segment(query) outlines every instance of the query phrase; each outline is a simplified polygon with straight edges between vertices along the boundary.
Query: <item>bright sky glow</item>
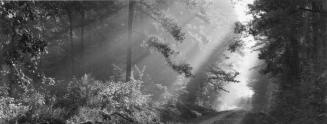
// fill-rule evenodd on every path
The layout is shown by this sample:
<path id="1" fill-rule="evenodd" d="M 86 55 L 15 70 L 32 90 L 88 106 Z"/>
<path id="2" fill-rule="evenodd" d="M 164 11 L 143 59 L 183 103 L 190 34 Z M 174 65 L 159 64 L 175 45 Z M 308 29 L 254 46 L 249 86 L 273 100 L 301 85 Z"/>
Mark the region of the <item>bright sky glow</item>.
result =
<path id="1" fill-rule="evenodd" d="M 257 52 L 253 52 L 250 47 L 254 45 L 253 37 L 249 36 L 250 37 L 242 37 L 242 40 L 245 41 L 245 47 L 243 51 L 244 55 L 245 56 L 241 56 L 237 54 L 231 54 L 229 62 L 233 64 L 235 69 L 236 70 L 241 73 L 240 74 L 237 78 L 240 82 L 241 83 L 234 84 L 230 84 L 225 88 L 231 92 L 229 93 L 224 93 L 221 98 L 218 99 L 222 102 L 222 105 L 217 109 L 222 110 L 228 110 L 232 109 L 239 108 L 237 105 L 240 99 L 243 98 L 251 98 L 254 93 L 247 85 L 251 74 L 251 68 L 254 67 L 258 60 L 257 57 Z M 237 16 L 238 21 L 239 21 L 243 24 L 249 23 L 248 22 L 252 19 L 250 15 L 247 14 L 248 9 L 247 5 L 253 3 L 254 0 L 238 0 L 240 1 L 236 1 L 234 6 L 234 10 Z"/>
<path id="2" fill-rule="evenodd" d="M 212 4 L 212 12 L 220 12 L 212 14 L 217 16 L 212 18 L 214 19 L 216 18 L 215 22 L 219 22 L 218 25 L 214 25 L 203 27 L 205 28 L 204 33 L 212 42 L 207 43 L 202 45 L 202 50 L 197 52 L 193 54 L 191 58 L 186 59 L 189 64 L 193 67 L 193 71 L 197 72 L 208 59 L 215 50 L 225 42 L 224 37 L 228 35 L 231 31 L 235 21 L 239 21 L 245 24 L 251 20 L 251 16 L 247 15 L 246 13 L 248 10 L 247 5 L 254 1 L 252 0 L 243 0 L 237 1 L 233 7 L 229 1 L 223 0 L 215 0 L 216 4 Z M 242 107 L 238 105 L 239 100 L 243 98 L 249 98 L 253 96 L 253 92 L 247 85 L 248 81 L 251 74 L 252 73 L 250 69 L 256 65 L 257 59 L 257 54 L 251 51 L 250 47 L 253 45 L 252 39 L 251 37 L 241 38 L 246 42 L 245 47 L 243 51 L 244 57 L 236 53 L 231 54 L 229 60 L 226 60 L 226 63 L 231 63 L 236 71 L 240 72 L 240 74 L 237 78 L 241 83 L 232 83 L 226 86 L 226 89 L 231 93 L 223 93 L 223 95 L 218 97 L 219 104 L 217 109 L 221 110 L 242 109 Z M 194 51 L 193 47 L 191 47 L 189 42 L 186 44 L 182 45 L 182 53 L 188 53 Z M 176 80 L 175 84 L 179 84 L 180 80 Z M 217 27 L 217 31 L 216 28 L 211 27 Z M 228 13 L 230 14 L 223 14 Z M 176 87 L 175 85 L 172 86 Z M 173 10 L 173 8 L 170 9 Z M 211 13 L 211 11 L 208 12 Z"/>
<path id="3" fill-rule="evenodd" d="M 180 51 L 182 56 L 186 55 L 190 56 L 185 58 L 186 63 L 190 64 L 193 68 L 193 73 L 201 71 L 202 65 L 208 64 L 207 61 L 211 58 L 220 53 L 222 54 L 226 45 L 226 39 L 223 39 L 227 36 L 233 31 L 234 22 L 239 21 L 245 23 L 251 20 L 250 16 L 246 14 L 247 8 L 247 4 L 253 2 L 253 0 L 238 0 L 234 6 L 231 4 L 229 0 L 207 0 L 213 2 L 207 9 L 207 14 L 211 15 L 210 18 L 215 23 L 201 24 L 202 21 L 198 19 L 194 19 L 188 22 L 189 25 L 186 24 L 184 28 L 191 32 L 197 32 L 207 37 L 209 42 L 205 43 L 199 42 L 190 42 L 194 39 L 197 39 L 197 37 L 190 38 L 188 42 L 184 42 L 180 47 Z M 226 89 L 230 91 L 230 93 L 223 94 L 223 96 L 219 96 L 218 100 L 220 104 L 217 110 L 243 109 L 237 105 L 238 101 L 242 98 L 248 98 L 252 96 L 253 92 L 247 85 L 248 78 L 252 72 L 250 70 L 256 62 L 257 54 L 250 51 L 251 42 L 246 41 L 251 41 L 251 37 L 244 38 L 247 44 L 246 43 L 244 51 L 245 57 L 235 53 L 230 56 L 231 59 L 226 61 L 227 63 L 231 63 L 234 65 L 234 69 L 240 72 L 240 74 L 237 79 L 240 83 L 227 85 Z M 181 22 L 187 22 L 191 15 L 186 15 L 175 13 L 181 10 L 178 5 L 174 6 L 171 6 L 168 12 L 175 17 Z M 173 91 L 182 85 L 184 81 L 177 79 L 169 89 Z M 193 27 L 199 25 L 203 25 L 201 29 L 193 29 Z M 153 63 L 153 58 L 147 57 L 149 60 L 146 59 L 144 60 Z M 195 49 L 201 46 L 201 49 Z M 219 52 L 215 49 L 221 49 Z M 201 38 L 198 39 L 201 41 Z"/>
<path id="4" fill-rule="evenodd" d="M 257 52 L 253 52 L 251 48 L 254 44 L 253 37 L 249 36 L 247 37 L 242 37 L 242 40 L 245 41 L 244 57 L 242 58 L 241 59 L 239 67 L 240 75 L 238 80 L 242 81 L 241 82 L 239 88 L 241 89 L 239 93 L 240 96 L 249 97 L 250 97 L 253 95 L 253 91 L 249 89 L 250 88 L 246 86 L 248 82 L 251 72 L 252 73 L 250 69 L 255 66 L 256 62 L 258 61 L 257 56 Z M 249 15 L 247 13 L 249 9 L 248 8 L 248 4 L 250 4 L 254 2 L 254 0 L 240 0 L 235 6 L 235 11 L 237 14 L 238 19 L 241 23 L 245 24 L 252 20 L 252 17 Z"/>
<path id="5" fill-rule="evenodd" d="M 191 25 L 186 25 L 184 29 L 190 30 L 190 32 L 194 31 L 199 33 L 206 37 L 209 42 L 203 43 L 202 39 L 194 36 L 189 35 L 191 38 L 186 40 L 200 39 L 196 42 L 185 42 L 180 46 L 181 52 L 180 50 L 181 55 L 189 55 L 189 57 L 185 59 L 187 63 L 191 65 L 193 69 L 192 68 L 193 73 L 199 72 L 203 66 L 203 65 L 208 64 L 207 62 L 211 56 L 212 58 L 214 53 L 218 51 L 216 50 L 219 46 L 223 46 L 226 41 L 224 38 L 233 31 L 233 25 L 236 20 L 236 16 L 232 14 L 224 14 L 227 13 L 233 12 L 232 5 L 229 1 L 223 0 L 207 0 L 213 2 L 206 10 L 207 14 L 210 15 L 210 20 L 214 23 L 200 24 L 203 22 L 196 19 L 188 23 Z M 192 29 L 192 25 L 203 25 L 201 30 L 196 29 Z M 172 7 L 170 9 L 172 14 L 180 8 L 176 8 Z M 176 16 L 184 20 L 189 18 L 191 17 L 183 17 L 182 15 Z M 181 80 L 177 80 L 173 84 L 182 84 Z M 177 85 L 173 85 L 174 88 Z M 200 47 L 200 49 L 195 49 Z"/>
<path id="6" fill-rule="evenodd" d="M 201 34 L 206 36 L 210 42 L 206 43 L 197 42 L 200 44 L 195 44 L 195 42 L 190 42 L 189 40 L 197 38 L 191 38 L 186 42 L 180 46 L 181 54 L 190 54 L 191 57 L 185 58 L 186 63 L 190 64 L 193 68 L 194 73 L 200 70 L 201 66 L 207 64 L 206 61 L 214 55 L 224 51 L 223 47 L 218 53 L 216 49 L 226 45 L 226 41 L 224 38 L 230 34 L 233 30 L 234 22 L 238 20 L 243 23 L 245 23 L 251 20 L 250 16 L 246 14 L 247 8 L 247 4 L 253 2 L 253 0 L 235 0 L 237 1 L 233 9 L 233 5 L 230 2 L 230 0 L 206 0 L 214 3 L 209 5 L 212 7 L 207 9 L 207 13 L 213 16 L 209 16 L 213 23 L 205 24 L 197 24 L 200 22 L 204 22 L 198 19 L 194 19 L 189 22 L 190 26 L 186 24 L 184 28 L 192 32 L 191 26 L 198 25 L 202 26 L 202 30 L 194 29 L 196 31 Z M 243 39 L 246 41 L 246 48 L 244 51 L 245 56 L 241 56 L 237 54 L 233 55 L 230 63 L 234 65 L 234 69 L 240 72 L 237 80 L 242 81 L 236 84 L 232 84 L 226 87 L 231 93 L 227 93 L 221 97 L 219 97 L 219 101 L 223 102 L 220 106 L 219 110 L 228 110 L 232 109 L 241 108 L 236 104 L 240 98 L 249 97 L 253 96 L 253 92 L 247 85 L 248 78 L 251 73 L 250 68 L 252 68 L 256 62 L 256 53 L 251 52 L 250 47 L 253 42 L 247 42 L 252 40 L 251 36 Z M 164 68 L 166 65 L 162 57 L 154 54 L 150 54 L 137 64 L 143 65 L 147 65 L 147 70 L 155 74 L 165 74 L 163 73 L 158 73 L 156 67 L 163 67 L 158 71 L 162 72 L 169 73 L 173 70 L 167 71 L 171 68 Z M 116 43 L 114 44 L 109 44 L 104 46 L 104 49 L 100 49 L 93 55 L 91 60 L 99 60 L 103 55 L 100 53 L 116 53 L 113 51 L 118 51 L 117 49 L 123 48 L 126 42 L 108 42 L 111 43 Z M 179 6 L 171 6 L 167 13 L 169 13 L 181 22 L 187 22 L 191 15 L 178 15 L 178 11 L 180 10 Z M 183 85 L 184 80 L 177 79 L 169 89 L 173 91 L 179 88 L 179 85 Z M 144 23 L 145 25 L 138 26 L 133 29 L 136 31 L 149 30 L 148 23 Z M 124 34 L 117 36 L 116 41 L 125 41 L 126 31 Z M 122 17 L 113 17 L 116 19 L 123 20 L 127 20 Z M 194 49 L 201 45 L 201 50 Z M 161 77 L 167 77 L 170 75 L 166 74 Z M 150 70 L 152 66 L 153 70 Z M 175 75 L 172 72 L 171 75 Z M 155 79 L 159 77 L 153 77 Z M 124 15 L 122 14 L 116 14 L 119 15 Z"/>
<path id="7" fill-rule="evenodd" d="M 247 14 L 248 8 L 248 6 L 247 5 L 252 3 L 255 1 L 253 0 L 239 0 L 238 2 L 237 0 L 235 7 L 235 11 L 237 15 L 238 19 L 241 23 L 245 23 L 249 22 L 252 18 L 251 16 Z"/>

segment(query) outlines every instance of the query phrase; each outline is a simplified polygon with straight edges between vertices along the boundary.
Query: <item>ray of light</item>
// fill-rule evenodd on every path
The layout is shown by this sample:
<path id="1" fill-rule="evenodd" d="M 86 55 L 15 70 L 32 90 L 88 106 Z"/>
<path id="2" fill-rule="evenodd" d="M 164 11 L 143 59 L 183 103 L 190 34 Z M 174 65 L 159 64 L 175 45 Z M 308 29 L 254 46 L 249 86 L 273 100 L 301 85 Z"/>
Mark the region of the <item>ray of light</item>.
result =
<path id="1" fill-rule="evenodd" d="M 249 36 L 247 37 L 243 37 L 241 38 L 244 42 L 245 47 L 243 51 L 244 52 L 244 56 L 238 57 L 231 57 L 232 59 L 230 60 L 234 61 L 235 69 L 240 72 L 240 74 L 237 79 L 241 82 L 237 84 L 231 84 L 227 86 L 227 89 L 231 92 L 229 93 L 224 93 L 224 95 L 220 98 L 218 99 L 220 100 L 222 105 L 217 109 L 222 110 L 227 110 L 239 108 L 240 109 L 250 109 L 251 107 L 251 98 L 254 93 L 247 85 L 251 74 L 252 73 L 251 68 L 255 66 L 256 65 L 258 61 L 257 56 L 258 52 L 253 52 L 251 48 L 254 44 L 253 37 Z M 236 3 L 234 8 L 237 15 L 237 17 L 239 21 L 243 24 L 249 23 L 248 22 L 252 19 L 250 15 L 247 14 L 248 9 L 247 6 L 248 4 L 253 3 L 253 0 L 241 0 L 237 2 Z M 246 105 L 241 105 L 239 104 L 240 100 L 245 100 L 243 99 L 248 100 Z"/>
<path id="2" fill-rule="evenodd" d="M 186 30 L 189 30 L 189 35 L 185 42 L 181 45 L 181 56 L 185 56 L 184 61 L 190 64 L 193 68 L 192 70 L 193 74 L 197 74 L 199 72 L 203 71 L 203 69 L 215 63 L 211 61 L 217 59 L 217 56 L 222 56 L 223 46 L 226 46 L 226 42 L 228 42 L 226 38 L 233 30 L 233 25 L 236 20 L 236 17 L 233 11 L 232 6 L 228 1 L 224 0 L 215 0 L 211 5 L 206 8 L 208 13 L 210 13 L 210 20 L 212 20 L 212 23 L 204 23 L 199 19 L 195 19 L 192 21 L 187 21 L 190 23 L 185 26 Z M 183 80 L 178 79 L 171 85 L 173 91 L 176 86 L 182 84 Z M 180 20 L 185 21 L 190 18 L 187 14 L 183 15 L 174 15 L 180 19 Z M 172 12 L 180 11 L 178 7 L 171 7 Z M 204 39 L 196 35 L 202 35 L 208 39 Z M 199 26 L 197 29 L 193 27 Z"/>

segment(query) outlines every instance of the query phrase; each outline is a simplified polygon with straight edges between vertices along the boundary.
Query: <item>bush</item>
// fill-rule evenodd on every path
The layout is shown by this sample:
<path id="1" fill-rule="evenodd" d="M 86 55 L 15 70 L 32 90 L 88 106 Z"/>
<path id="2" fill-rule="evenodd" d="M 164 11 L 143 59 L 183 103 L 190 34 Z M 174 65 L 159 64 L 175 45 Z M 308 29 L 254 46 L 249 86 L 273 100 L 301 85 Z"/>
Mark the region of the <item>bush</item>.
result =
<path id="1" fill-rule="evenodd" d="M 79 106 L 76 114 L 66 121 L 69 123 L 80 123 L 89 121 L 94 122 L 104 122 L 117 123 L 126 122 L 133 123 L 131 122 L 140 123 L 152 123 L 157 120 L 157 116 L 155 110 L 150 109 L 149 104 L 149 96 L 142 94 L 141 89 L 142 81 L 134 80 L 128 82 L 124 82 L 118 81 L 119 82 L 109 81 L 106 82 L 96 81 L 92 79 L 86 75 L 79 81 L 72 82 L 68 87 L 68 91 L 71 91 L 65 96 L 68 98 L 72 98 L 76 101 L 78 101 Z"/>
<path id="2" fill-rule="evenodd" d="M 7 121 L 15 120 L 20 117 L 25 113 L 28 111 L 29 107 L 27 106 L 22 105 L 22 103 L 18 101 L 13 98 L 9 97 L 2 97 L 4 96 L 0 97 L 0 119 Z"/>
<path id="3" fill-rule="evenodd" d="M 59 81 L 54 85 L 46 87 L 46 92 L 40 93 L 39 91 L 33 90 L 24 93 L 22 98 L 0 97 L 0 118 L 7 122 L 32 123 L 47 123 L 54 124 L 65 123 L 72 124 L 89 122 L 112 123 L 110 124 L 119 123 L 158 123 L 160 119 L 157 111 L 151 107 L 150 102 L 149 95 L 146 95 L 141 92 L 141 86 L 144 82 L 137 80 L 133 80 L 128 82 L 116 81 L 108 81 L 104 82 L 95 80 L 86 75 L 79 79 L 74 79 L 68 83 L 64 81 Z"/>

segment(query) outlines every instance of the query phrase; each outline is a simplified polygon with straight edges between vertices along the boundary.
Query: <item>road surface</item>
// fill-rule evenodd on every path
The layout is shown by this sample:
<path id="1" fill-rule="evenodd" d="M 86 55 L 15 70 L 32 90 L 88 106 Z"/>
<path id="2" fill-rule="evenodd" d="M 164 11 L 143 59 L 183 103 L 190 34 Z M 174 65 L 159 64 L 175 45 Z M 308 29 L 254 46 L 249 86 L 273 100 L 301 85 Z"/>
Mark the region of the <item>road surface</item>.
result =
<path id="1" fill-rule="evenodd" d="M 246 111 L 238 110 L 233 110 L 229 111 L 226 111 L 220 112 L 214 115 L 207 116 L 199 118 L 189 123 L 191 124 L 240 124 L 240 123 L 245 115 L 246 113 Z"/>

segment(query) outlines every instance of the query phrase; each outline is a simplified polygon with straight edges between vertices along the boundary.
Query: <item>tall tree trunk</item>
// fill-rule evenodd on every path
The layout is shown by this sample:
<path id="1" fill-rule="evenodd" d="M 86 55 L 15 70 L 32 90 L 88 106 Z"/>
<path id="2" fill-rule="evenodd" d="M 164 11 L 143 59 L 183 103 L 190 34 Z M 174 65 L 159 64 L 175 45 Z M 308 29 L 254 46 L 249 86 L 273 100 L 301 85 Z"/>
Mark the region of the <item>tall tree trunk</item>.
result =
<path id="1" fill-rule="evenodd" d="M 129 0 L 129 5 L 128 22 L 128 42 L 127 53 L 126 70 L 126 81 L 130 81 L 131 77 L 132 65 L 132 38 L 133 28 L 134 12 L 134 7 L 135 1 L 131 0 Z"/>
<path id="2" fill-rule="evenodd" d="M 320 23 L 320 30 L 319 41 L 318 50 L 319 48 L 318 59 L 319 63 L 317 63 L 316 72 L 318 72 L 317 77 L 318 77 L 315 83 L 316 87 L 317 87 L 316 90 L 317 90 L 315 96 L 316 100 L 315 103 L 315 109 L 317 112 L 319 117 L 319 115 L 321 115 L 326 114 L 327 110 L 326 97 L 327 99 L 327 81 L 326 83 L 327 78 L 325 74 L 326 74 L 327 66 L 327 58 L 326 60 L 327 54 L 326 55 L 327 49 L 326 49 L 327 29 L 327 22 L 326 24 L 327 19 L 322 13 L 321 16 L 319 23 Z M 327 4 L 326 0 L 321 0 L 320 2 L 322 11 L 327 12 Z M 319 118 L 316 119 L 321 121 L 318 122 L 321 123 L 325 123 L 327 122 L 327 118 L 324 118 L 323 120 Z"/>
<path id="3" fill-rule="evenodd" d="M 71 60 L 71 76 L 74 76 L 75 72 L 74 61 L 74 51 L 73 36 L 73 30 L 72 13 L 69 9 L 68 13 L 69 23 L 70 28 L 69 26 L 69 34 L 70 46 L 71 48 L 70 47 L 70 52 L 71 56 L 70 54 Z"/>
<path id="4" fill-rule="evenodd" d="M 85 58 L 84 53 L 85 55 L 84 42 L 84 25 L 85 15 L 85 11 L 83 10 L 81 10 L 81 34 L 80 49 L 81 49 L 80 53 L 81 51 L 80 56 L 80 71 L 82 72 L 79 72 L 83 75 L 85 73 L 84 66 L 85 66 L 85 62 L 84 60 Z"/>

